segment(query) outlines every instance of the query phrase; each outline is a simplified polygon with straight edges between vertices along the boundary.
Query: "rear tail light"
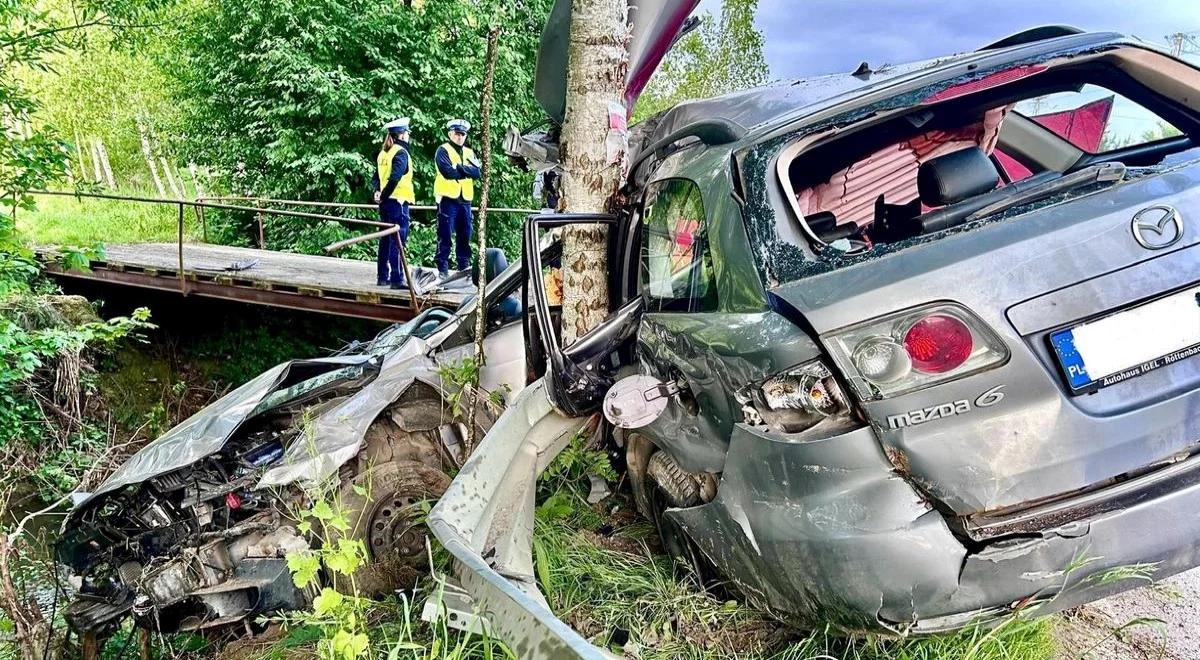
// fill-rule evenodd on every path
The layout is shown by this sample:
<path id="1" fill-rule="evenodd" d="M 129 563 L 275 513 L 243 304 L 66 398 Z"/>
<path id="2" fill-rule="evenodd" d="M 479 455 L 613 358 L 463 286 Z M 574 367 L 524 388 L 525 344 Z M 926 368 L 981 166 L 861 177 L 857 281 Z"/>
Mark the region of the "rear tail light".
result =
<path id="1" fill-rule="evenodd" d="M 913 368 L 923 373 L 934 374 L 944 373 L 962 365 L 970 357 L 973 347 L 973 339 L 971 331 L 964 322 L 953 316 L 945 314 L 934 314 L 925 317 L 913 324 L 904 335 L 904 349 L 912 360 Z"/>
<path id="2" fill-rule="evenodd" d="M 828 367 L 820 361 L 812 361 L 792 368 L 767 380 L 739 391 L 737 397 L 742 406 L 744 420 L 751 425 L 768 425 L 781 432 L 794 433 L 802 431 L 831 416 L 846 412 L 848 408 L 841 390 Z"/>
<path id="3" fill-rule="evenodd" d="M 982 321 L 961 306 L 950 304 L 936 304 L 887 316 L 837 333 L 831 338 L 830 347 L 835 360 L 845 371 L 856 392 L 864 400 L 885 398 L 965 376 L 1004 363 L 1009 356 L 1007 347 Z"/>

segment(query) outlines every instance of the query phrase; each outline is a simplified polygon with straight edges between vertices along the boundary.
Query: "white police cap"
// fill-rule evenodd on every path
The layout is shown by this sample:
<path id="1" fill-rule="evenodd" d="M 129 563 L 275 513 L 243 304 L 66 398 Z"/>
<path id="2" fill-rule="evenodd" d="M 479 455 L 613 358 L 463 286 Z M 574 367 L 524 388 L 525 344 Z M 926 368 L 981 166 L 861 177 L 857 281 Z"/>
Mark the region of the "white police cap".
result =
<path id="1" fill-rule="evenodd" d="M 470 130 L 470 123 L 463 119 L 453 119 L 446 124 L 446 130 L 451 131 L 458 131 L 466 133 Z"/>
<path id="2" fill-rule="evenodd" d="M 404 132 L 409 130 L 410 121 L 410 117 L 401 117 L 389 122 L 384 125 L 385 129 L 392 132 Z"/>

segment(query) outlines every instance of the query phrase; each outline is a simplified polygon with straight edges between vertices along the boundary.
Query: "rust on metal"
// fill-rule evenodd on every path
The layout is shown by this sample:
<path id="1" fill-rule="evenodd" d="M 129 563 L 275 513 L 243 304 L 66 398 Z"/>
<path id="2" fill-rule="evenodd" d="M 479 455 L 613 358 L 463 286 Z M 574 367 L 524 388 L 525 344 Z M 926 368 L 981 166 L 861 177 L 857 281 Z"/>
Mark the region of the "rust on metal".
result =
<path id="1" fill-rule="evenodd" d="M 66 272 L 56 264 L 55 249 L 39 248 L 34 251 L 52 276 L 77 280 L 90 280 L 180 293 L 181 282 L 186 281 L 188 295 L 199 296 L 386 321 L 401 321 L 412 317 L 420 307 L 413 305 L 414 292 L 383 289 L 375 286 L 375 264 L 363 261 L 223 246 L 188 244 L 182 278 L 177 267 L 177 243 L 108 244 L 104 259 L 94 261 L 89 272 Z M 463 294 L 434 294 L 427 303 L 455 308 L 463 299 Z M 255 264 L 251 267 L 230 272 L 227 268 L 237 264 Z"/>

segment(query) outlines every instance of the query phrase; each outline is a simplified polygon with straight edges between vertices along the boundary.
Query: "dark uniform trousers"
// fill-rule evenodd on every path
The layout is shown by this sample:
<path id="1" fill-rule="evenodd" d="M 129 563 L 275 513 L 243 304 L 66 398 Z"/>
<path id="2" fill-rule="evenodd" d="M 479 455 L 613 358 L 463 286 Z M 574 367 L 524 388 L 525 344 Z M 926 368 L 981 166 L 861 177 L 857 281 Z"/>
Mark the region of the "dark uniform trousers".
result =
<path id="1" fill-rule="evenodd" d="M 391 234 L 384 237 L 380 240 L 377 258 L 377 278 L 379 282 L 389 282 L 393 284 L 403 284 L 405 280 L 404 273 L 399 264 L 399 245 L 406 245 L 410 224 L 410 211 L 409 204 L 390 197 L 380 201 L 380 216 L 382 222 L 399 225 L 399 234 Z"/>
<path id="2" fill-rule="evenodd" d="M 436 255 L 436 262 L 439 273 L 448 271 L 451 236 L 453 235 L 455 244 L 456 270 L 465 270 L 469 268 L 471 253 L 472 215 L 471 202 L 459 198 L 454 200 L 444 197 L 438 202 L 437 225 L 438 248 Z"/>

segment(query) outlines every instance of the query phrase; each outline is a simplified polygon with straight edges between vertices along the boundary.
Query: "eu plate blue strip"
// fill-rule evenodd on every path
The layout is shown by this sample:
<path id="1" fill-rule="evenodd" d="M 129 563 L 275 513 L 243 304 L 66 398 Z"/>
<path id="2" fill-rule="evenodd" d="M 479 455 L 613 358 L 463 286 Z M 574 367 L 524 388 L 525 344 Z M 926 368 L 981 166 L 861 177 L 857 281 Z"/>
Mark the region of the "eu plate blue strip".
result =
<path id="1" fill-rule="evenodd" d="M 1075 346 L 1072 330 L 1068 329 L 1053 333 L 1050 338 L 1053 347 L 1065 374 L 1072 389 L 1076 390 L 1089 385 L 1092 381 L 1082 357 Z"/>

